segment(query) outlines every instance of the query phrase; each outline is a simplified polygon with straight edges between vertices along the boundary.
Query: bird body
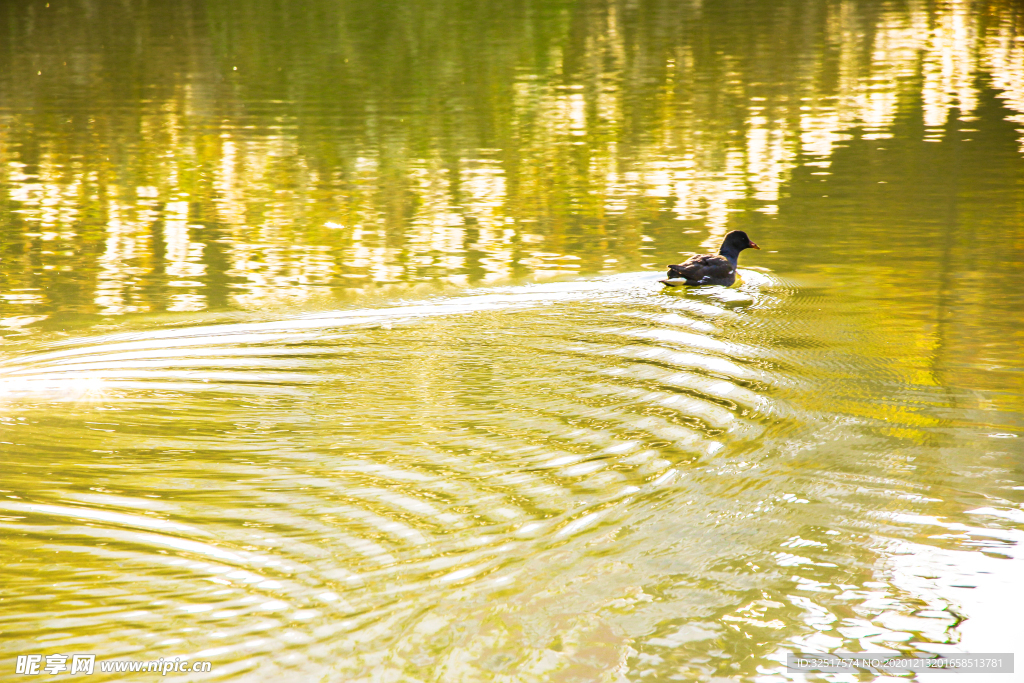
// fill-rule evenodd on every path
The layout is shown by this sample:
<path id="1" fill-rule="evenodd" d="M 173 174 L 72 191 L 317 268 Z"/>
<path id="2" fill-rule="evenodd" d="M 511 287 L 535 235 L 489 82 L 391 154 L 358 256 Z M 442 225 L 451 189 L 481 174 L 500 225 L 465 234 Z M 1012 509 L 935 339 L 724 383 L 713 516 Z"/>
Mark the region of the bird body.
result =
<path id="1" fill-rule="evenodd" d="M 686 286 L 715 285 L 731 286 L 735 282 L 739 253 L 746 248 L 761 249 L 748 238 L 744 231 L 732 231 L 726 235 L 718 255 L 706 254 L 693 256 L 683 263 L 669 266 L 667 278 L 660 282 L 671 286 L 688 285 Z"/>

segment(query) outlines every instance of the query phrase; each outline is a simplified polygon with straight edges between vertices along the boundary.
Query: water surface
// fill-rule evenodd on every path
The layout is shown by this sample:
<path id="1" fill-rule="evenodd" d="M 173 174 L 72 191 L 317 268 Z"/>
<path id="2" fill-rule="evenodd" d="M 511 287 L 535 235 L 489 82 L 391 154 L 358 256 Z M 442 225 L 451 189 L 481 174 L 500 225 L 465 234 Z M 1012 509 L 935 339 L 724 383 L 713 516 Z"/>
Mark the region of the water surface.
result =
<path id="1" fill-rule="evenodd" d="M 1 460 L 0 667 L 18 655 L 93 652 L 103 658 L 211 660 L 213 680 L 519 681 L 784 680 L 787 651 L 1012 652 L 1024 537 L 1024 287 L 1019 286 L 1024 258 L 1024 18 L 1017 3 L 783 2 L 190 2 L 27 2 L 0 10 L 0 456 Z M 745 229 L 763 250 L 744 253 L 737 287 L 663 290 L 662 265 L 716 246 L 728 229 Z"/>

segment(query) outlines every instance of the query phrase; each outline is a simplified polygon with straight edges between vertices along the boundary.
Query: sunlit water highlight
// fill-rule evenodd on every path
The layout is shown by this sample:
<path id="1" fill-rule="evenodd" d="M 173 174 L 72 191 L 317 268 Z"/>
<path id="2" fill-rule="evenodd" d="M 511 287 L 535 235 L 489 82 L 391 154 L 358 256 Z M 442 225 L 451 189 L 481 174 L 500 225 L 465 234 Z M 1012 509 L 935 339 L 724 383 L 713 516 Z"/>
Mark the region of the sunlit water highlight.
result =
<path id="1" fill-rule="evenodd" d="M 20 655 L 94 652 L 102 658 L 211 660 L 212 673 L 178 680 L 527 681 L 801 680 L 781 665 L 787 651 L 989 652 L 1019 650 L 1024 493 L 1024 238 L 1024 15 L 1017 0 L 703 0 L 417 0 L 21 0 L 0 9 L 0 679 Z M 727 229 L 745 229 L 764 249 L 743 254 L 740 286 L 665 292 L 656 282 L 667 264 L 716 247 Z M 831 681 L 885 680 L 871 673 Z"/>
<path id="2" fill-rule="evenodd" d="M 1011 555 L 1020 535 L 1019 425 L 981 421 L 967 393 L 915 382 L 896 359 L 869 358 L 835 326 L 813 327 L 801 317 L 824 293 L 748 269 L 740 287 L 669 292 L 647 273 L 470 291 L 462 295 L 292 316 L 164 326 L 59 340 L 27 353 L 10 353 L 0 368 L 0 407 L 5 425 L 3 609 L 4 650 L 12 657 L 26 648 L 152 659 L 179 655 L 216 662 L 212 679 L 477 680 L 624 680 L 724 675 L 785 680 L 784 652 L 810 650 L 957 651 L 963 612 L 945 572 L 958 565 L 960 586 L 980 583 L 959 554 Z"/>

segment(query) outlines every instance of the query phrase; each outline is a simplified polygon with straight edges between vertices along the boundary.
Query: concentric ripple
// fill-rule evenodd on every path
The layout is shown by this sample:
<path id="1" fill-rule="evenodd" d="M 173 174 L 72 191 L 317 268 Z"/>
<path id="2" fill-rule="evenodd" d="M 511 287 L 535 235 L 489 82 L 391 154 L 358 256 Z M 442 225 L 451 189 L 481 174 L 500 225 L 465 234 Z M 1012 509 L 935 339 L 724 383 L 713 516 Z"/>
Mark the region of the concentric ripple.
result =
<path id="1" fill-rule="evenodd" d="M 991 551 L 1016 542 L 1012 523 L 1001 536 L 976 525 L 978 509 L 1002 510 L 994 494 L 951 483 L 938 453 L 977 433 L 941 416 L 952 399 L 906 378 L 897 364 L 877 360 L 877 373 L 844 338 L 822 339 L 799 324 L 799 308 L 814 294 L 751 271 L 741 288 L 665 292 L 647 275 L 477 291 L 452 298 L 291 318 L 176 327 L 55 342 L 45 351 L 8 355 L 0 365 L 5 477 L 0 511 L 5 539 L 3 625 L 7 655 L 22 654 L 24 641 L 49 652 L 94 652 L 107 657 L 210 659 L 216 679 L 281 680 L 282 675 L 354 680 L 630 680 L 648 676 L 781 675 L 784 652 L 803 649 L 951 646 L 960 618 L 955 605 L 925 591 L 889 562 L 894 547 L 924 546 L 951 553 L 967 542 Z M 891 413 L 870 408 L 882 394 L 900 405 Z M 925 480 L 909 474 L 914 467 L 932 468 Z"/>

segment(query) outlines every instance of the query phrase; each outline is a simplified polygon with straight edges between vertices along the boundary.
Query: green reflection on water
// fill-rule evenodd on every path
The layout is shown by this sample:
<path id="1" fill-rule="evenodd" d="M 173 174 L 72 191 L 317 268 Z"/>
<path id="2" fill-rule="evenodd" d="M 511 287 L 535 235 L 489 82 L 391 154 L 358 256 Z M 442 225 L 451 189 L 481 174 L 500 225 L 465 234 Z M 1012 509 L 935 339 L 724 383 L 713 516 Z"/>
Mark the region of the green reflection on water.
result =
<path id="1" fill-rule="evenodd" d="M 1017 211 L 1008 193 L 1020 182 L 1011 119 L 1024 110 L 1015 5 L 995 3 L 978 12 L 956 2 L 936 8 L 846 2 L 700 3 L 305 3 L 301 9 L 267 2 L 129 4 L 129 11 L 36 3 L 6 9 L 2 99 L 5 310 L 13 316 L 264 307 L 398 283 L 480 283 L 537 274 L 621 272 L 655 265 L 682 250 L 713 246 L 733 224 L 757 230 L 773 247 L 807 241 L 823 221 L 840 223 L 852 242 L 879 244 L 910 219 L 927 227 L 1005 236 L 1005 218 L 988 216 L 981 225 L 961 214 L 937 217 L 933 197 L 960 193 Z M 835 188 L 824 175 L 837 163 L 864 165 L 890 188 Z M 864 204 L 890 212 L 895 220 L 849 225 Z M 899 154 L 868 153 L 888 142 L 918 145 Z M 875 141 L 854 154 L 850 138 Z"/>
<path id="2" fill-rule="evenodd" d="M 1017 3 L 761 2 L 66 2 L 9 3 L 0 13 L 0 391 L 4 471 L 4 657 L 48 647 L 144 658 L 206 652 L 220 678 L 393 676 L 397 680 L 626 680 L 780 673 L 775 657 L 786 649 L 954 646 L 971 609 L 929 572 L 981 583 L 980 557 L 1012 556 L 1021 531 L 1024 264 L 1024 18 Z M 653 275 L 684 252 L 714 249 L 728 229 L 745 229 L 764 249 L 743 254 L 744 284 L 734 290 L 661 293 Z"/>

